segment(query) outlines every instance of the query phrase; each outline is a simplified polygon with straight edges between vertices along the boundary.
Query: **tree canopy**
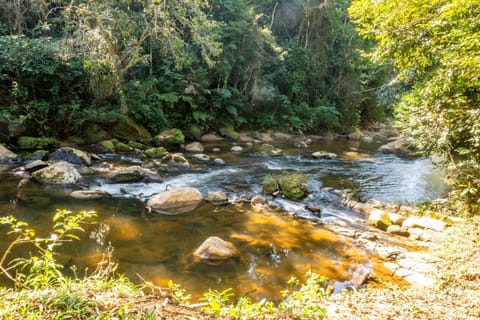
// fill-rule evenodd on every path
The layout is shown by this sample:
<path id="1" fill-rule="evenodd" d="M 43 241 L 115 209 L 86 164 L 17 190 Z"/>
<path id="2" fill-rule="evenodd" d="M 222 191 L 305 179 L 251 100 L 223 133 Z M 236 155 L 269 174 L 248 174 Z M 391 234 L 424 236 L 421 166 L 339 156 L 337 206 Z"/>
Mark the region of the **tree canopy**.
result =
<path id="1" fill-rule="evenodd" d="M 480 31 L 480 0 L 420 0 L 388 1 L 354 0 L 349 11 L 361 35 L 376 42 L 376 47 L 366 55 L 373 61 L 379 63 L 391 63 L 396 71 L 396 78 L 404 83 L 405 89 L 397 106 L 399 122 L 416 141 L 423 150 L 440 157 L 448 166 L 450 180 L 454 188 L 452 195 L 462 198 L 470 212 L 478 211 L 480 207 Z"/>

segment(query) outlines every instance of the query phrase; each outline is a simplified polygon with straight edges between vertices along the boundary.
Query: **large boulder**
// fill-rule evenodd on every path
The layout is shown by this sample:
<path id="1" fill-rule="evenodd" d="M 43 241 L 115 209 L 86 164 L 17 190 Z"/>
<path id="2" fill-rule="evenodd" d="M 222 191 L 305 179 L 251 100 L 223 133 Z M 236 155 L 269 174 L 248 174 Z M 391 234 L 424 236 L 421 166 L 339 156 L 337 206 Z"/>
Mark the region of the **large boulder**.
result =
<path id="1" fill-rule="evenodd" d="M 164 191 L 153 196 L 147 203 L 147 207 L 149 210 L 168 215 L 173 215 L 193 211 L 198 205 L 202 201 L 203 197 L 199 190 L 190 187 L 186 187 L 173 190 Z"/>
<path id="2" fill-rule="evenodd" d="M 114 183 L 129 183 L 140 182 L 145 180 L 152 181 L 160 181 L 162 180 L 158 174 L 150 170 L 143 168 L 139 166 L 129 166 L 131 167 L 122 168 L 112 174 L 109 178 L 109 182 Z"/>
<path id="3" fill-rule="evenodd" d="M 194 254 L 194 258 L 196 262 L 201 262 L 212 265 L 216 265 L 224 261 L 232 259 L 240 259 L 240 253 L 233 244 L 222 239 L 214 236 L 207 239 L 195 250 Z"/>
<path id="4" fill-rule="evenodd" d="M 33 150 L 56 147 L 55 146 L 59 143 L 56 139 L 48 137 L 39 137 L 41 138 L 26 136 L 21 136 L 20 138 L 19 136 L 17 143 L 20 149 L 25 150 Z"/>
<path id="5" fill-rule="evenodd" d="M 83 129 L 83 137 L 86 142 L 89 143 L 93 144 L 98 143 L 102 141 L 108 140 L 112 137 L 110 135 L 103 127 L 96 123 L 88 123 Z"/>
<path id="6" fill-rule="evenodd" d="M 0 143 L 0 162 L 4 163 L 8 163 L 17 161 L 19 159 L 18 155 L 8 149 L 2 145 Z"/>
<path id="7" fill-rule="evenodd" d="M 228 202 L 228 197 L 226 193 L 219 191 L 216 192 L 208 193 L 207 200 L 208 201 L 215 205 L 227 204 Z"/>
<path id="8" fill-rule="evenodd" d="M 89 154 L 80 150 L 74 148 L 68 147 L 62 147 L 57 150 L 49 155 L 49 160 L 64 161 L 77 165 L 91 165 L 91 158 Z"/>
<path id="9" fill-rule="evenodd" d="M 291 174 L 285 174 L 280 176 L 277 181 L 281 191 L 284 196 L 291 199 L 299 199 L 303 198 L 308 195 L 309 189 L 308 191 L 308 186 L 306 183 L 307 178 L 305 175 L 297 173 L 293 173 Z"/>
<path id="10" fill-rule="evenodd" d="M 181 130 L 177 129 L 171 129 L 169 130 L 165 130 L 158 134 L 154 137 L 154 144 L 157 146 L 163 146 L 165 147 L 179 145 L 184 143 L 185 138 Z"/>
<path id="11" fill-rule="evenodd" d="M 65 161 L 61 161 L 53 164 L 48 167 L 39 170 L 32 173 L 32 178 L 37 181 L 44 183 L 55 184 L 74 184 L 78 182 L 81 178 L 81 176 L 77 169 L 71 164 Z"/>
<path id="12" fill-rule="evenodd" d="M 212 133 L 208 133 L 210 134 L 205 134 L 201 136 L 200 140 L 203 142 L 217 142 L 225 140 L 223 137 L 216 135 L 218 134 Z"/>
<path id="13" fill-rule="evenodd" d="M 114 137 L 124 140 L 131 141 L 135 141 L 145 143 L 149 143 L 152 139 L 152 137 L 146 128 L 132 119 L 128 118 L 126 121 L 115 124 L 112 129 L 112 133 Z"/>
<path id="14" fill-rule="evenodd" d="M 419 156 L 420 154 L 419 152 L 415 150 L 414 143 L 411 139 L 410 139 L 402 137 L 399 138 L 394 140 L 384 145 L 380 146 L 378 150 L 385 153 L 393 153 L 406 156 Z"/>
<path id="15" fill-rule="evenodd" d="M 170 165 L 182 167 L 186 167 L 190 166 L 190 164 L 183 154 L 179 153 L 168 153 L 162 158 L 162 162 L 164 162 Z"/>
<path id="16" fill-rule="evenodd" d="M 200 142 L 194 142 L 187 144 L 185 147 L 185 151 L 195 153 L 200 153 L 204 151 L 204 148 Z"/>

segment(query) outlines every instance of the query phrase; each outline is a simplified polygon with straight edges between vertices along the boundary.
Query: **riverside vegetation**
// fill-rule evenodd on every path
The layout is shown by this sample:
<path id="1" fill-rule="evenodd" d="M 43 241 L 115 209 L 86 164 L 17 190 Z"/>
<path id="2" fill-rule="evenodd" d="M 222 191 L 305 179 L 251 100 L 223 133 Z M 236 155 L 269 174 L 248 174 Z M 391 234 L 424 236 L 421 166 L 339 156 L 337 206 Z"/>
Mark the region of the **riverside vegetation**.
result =
<path id="1" fill-rule="evenodd" d="M 0 0 L 0 142 L 13 148 L 36 149 L 41 143 L 47 148 L 67 139 L 76 143 L 97 144 L 110 151 L 140 149 L 153 142 L 157 148 L 157 132 L 180 127 L 188 140 L 195 140 L 204 133 L 214 131 L 234 140 L 239 138 L 236 129 L 254 129 L 287 128 L 293 132 L 350 134 L 358 127 L 393 117 L 404 135 L 412 137 L 417 150 L 433 157 L 444 169 L 451 188 L 447 202 L 426 204 L 439 216 L 466 216 L 465 222 L 451 228 L 453 245 L 439 252 L 444 259 L 435 298 L 427 302 L 428 291 L 402 290 L 368 291 L 325 300 L 324 278 L 311 273 L 304 284 L 292 279 L 297 288 L 284 293 L 285 300 L 278 304 L 241 298 L 233 305 L 228 303 L 229 291 L 206 293 L 203 308 L 217 316 L 240 318 L 285 318 L 294 317 L 321 318 L 334 308 L 340 317 L 375 317 L 432 318 L 448 315 L 466 319 L 479 317 L 478 300 L 478 218 L 480 207 L 480 77 L 479 0 L 377 2 L 367 0 L 203 1 L 199 0 L 163 1 L 21 1 Z M 84 276 L 63 274 L 55 259 L 55 249 L 78 232 L 95 215 L 89 211 L 75 215 L 61 209 L 55 217 L 52 235 L 39 239 L 28 226 L 12 217 L 1 218 L 14 239 L 0 261 L 1 273 L 14 282 L 14 288 L 2 288 L 2 316 L 16 318 L 157 318 L 172 308 L 165 318 L 213 317 L 175 303 L 187 303 L 185 293 L 173 283 L 167 291 L 145 282 L 140 288 L 115 272 L 115 264 L 108 260 Z M 37 250 L 31 256 L 9 261 L 9 253 L 21 244 Z M 371 300 L 381 297 L 391 308 L 387 311 Z M 397 308 L 400 300 L 411 312 Z M 455 238 L 464 240 L 461 253 Z M 361 301 L 368 311 L 350 301 Z M 150 148 L 151 153 L 163 153 L 161 149 Z"/>

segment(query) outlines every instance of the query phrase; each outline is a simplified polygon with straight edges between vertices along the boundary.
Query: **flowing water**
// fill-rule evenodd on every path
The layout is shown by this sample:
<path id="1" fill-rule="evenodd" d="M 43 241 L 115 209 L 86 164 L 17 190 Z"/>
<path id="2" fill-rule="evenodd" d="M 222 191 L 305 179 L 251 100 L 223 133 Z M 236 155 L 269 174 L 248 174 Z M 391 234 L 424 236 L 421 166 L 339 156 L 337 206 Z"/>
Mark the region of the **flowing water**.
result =
<path id="1" fill-rule="evenodd" d="M 231 287 L 239 294 L 248 294 L 255 298 L 267 297 L 276 298 L 290 276 L 302 276 L 308 269 L 325 275 L 341 289 L 360 269 L 373 269 L 380 276 L 383 271 L 375 258 L 329 228 L 331 224 L 367 230 L 360 214 L 343 207 L 332 193 L 325 191 L 325 187 L 353 190 L 364 199 L 374 198 L 386 202 L 417 202 L 441 196 L 445 191 L 439 175 L 427 159 L 408 159 L 376 152 L 378 144 L 365 144 L 337 141 L 311 144 L 308 149 L 284 148 L 285 156 L 269 157 L 247 150 L 241 153 L 224 152 L 216 153 L 210 152 L 215 145 L 206 145 L 206 153 L 224 160 L 226 164 L 198 163 L 187 169 L 161 169 L 162 183 L 108 184 L 102 176 L 92 175 L 85 180 L 84 188 L 108 191 L 113 197 L 100 200 L 75 200 L 68 195 L 74 188 L 47 186 L 29 182 L 22 191 L 22 201 L 16 201 L 18 177 L 11 173 L 14 166 L 0 167 L 0 215 L 12 214 L 28 222 L 41 233 L 50 230 L 52 216 L 56 208 L 64 208 L 76 212 L 83 210 L 95 210 L 99 216 L 99 224 L 88 229 L 82 241 L 64 245 L 59 261 L 64 265 L 93 266 L 99 261 L 109 244 L 114 247 L 114 258 L 119 262 L 120 270 L 134 280 L 146 279 L 164 288 L 169 278 L 183 286 L 196 297 L 209 288 L 221 290 Z M 172 216 L 152 214 L 145 211 L 144 203 L 150 196 L 163 190 L 183 186 L 197 187 L 205 197 L 209 192 L 222 191 L 229 195 L 230 204 L 217 206 L 204 202 L 193 212 Z M 291 201 L 280 197 L 270 198 L 271 209 L 258 211 L 241 201 L 262 193 L 262 182 L 265 175 L 285 171 L 299 171 L 307 174 L 311 194 L 301 201 Z M 217 236 L 234 244 L 242 254 L 241 260 L 213 266 L 193 263 L 192 252 L 210 236 Z M 102 155 L 104 160 L 122 166 L 137 165 L 142 161 L 132 156 Z M 312 159 L 311 151 L 324 150 L 337 153 L 339 158 L 331 160 Z M 320 218 L 306 210 L 305 206 L 317 207 L 322 210 Z M 0 244 L 4 247 L 8 241 L 3 237 Z M 221 150 L 228 150 L 230 146 L 220 145 Z"/>

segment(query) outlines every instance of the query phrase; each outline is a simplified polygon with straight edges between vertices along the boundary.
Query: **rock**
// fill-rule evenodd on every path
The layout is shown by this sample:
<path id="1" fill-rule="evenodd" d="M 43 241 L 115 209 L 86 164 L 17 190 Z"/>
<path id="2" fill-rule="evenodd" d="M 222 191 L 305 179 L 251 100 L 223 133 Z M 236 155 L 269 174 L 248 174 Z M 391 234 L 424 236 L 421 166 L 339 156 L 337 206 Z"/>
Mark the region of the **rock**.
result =
<path id="1" fill-rule="evenodd" d="M 45 183 L 56 184 L 74 184 L 78 182 L 81 178 L 81 176 L 77 169 L 71 164 L 67 162 L 63 161 L 59 161 L 47 167 L 32 173 L 32 178 L 37 181 Z"/>
<path id="2" fill-rule="evenodd" d="M 195 159 L 203 162 L 210 161 L 210 157 L 208 155 L 202 153 L 198 154 L 195 154 L 191 156 Z"/>
<path id="3" fill-rule="evenodd" d="M 25 170 L 29 171 L 30 172 L 38 171 L 39 170 L 47 167 L 50 165 L 46 162 L 41 160 L 37 160 L 30 162 L 25 165 Z"/>
<path id="4" fill-rule="evenodd" d="M 409 237 L 410 235 L 409 231 L 405 228 L 402 227 L 398 225 L 393 224 L 388 227 L 386 231 L 389 233 L 405 237 Z"/>
<path id="5" fill-rule="evenodd" d="M 349 134 L 348 134 L 347 138 L 350 140 L 358 141 L 362 140 L 363 136 L 364 136 L 362 132 L 358 129 L 353 132 Z"/>
<path id="6" fill-rule="evenodd" d="M 64 161 L 74 164 L 79 165 L 85 164 L 86 165 L 91 165 L 91 159 L 90 155 L 80 150 L 74 148 L 68 147 L 62 147 L 49 155 L 49 160 Z"/>
<path id="7" fill-rule="evenodd" d="M 44 150 L 37 150 L 32 153 L 30 153 L 24 156 L 24 159 L 28 161 L 42 160 L 46 160 L 47 158 L 48 152 Z"/>
<path id="8" fill-rule="evenodd" d="M 195 153 L 200 153 L 204 151 L 204 148 L 200 142 L 194 142 L 187 144 L 185 147 L 185 151 Z"/>
<path id="9" fill-rule="evenodd" d="M 258 147 L 258 152 L 259 152 L 266 155 L 273 156 L 280 156 L 283 154 L 283 150 L 278 148 L 275 148 L 273 145 L 265 143 Z"/>
<path id="10" fill-rule="evenodd" d="M 189 187 L 172 190 L 164 191 L 153 196 L 147 203 L 147 208 L 153 211 L 164 214 L 173 215 L 193 211 L 203 199 L 202 195 L 199 190 Z"/>
<path id="11" fill-rule="evenodd" d="M 306 176 L 301 174 L 293 173 L 291 174 L 283 174 L 277 179 L 279 188 L 284 196 L 291 199 L 300 199 L 306 196 L 309 193 L 308 186 L 306 183 Z"/>
<path id="12" fill-rule="evenodd" d="M 180 145 L 184 143 L 185 138 L 181 130 L 177 129 L 173 129 L 165 130 L 158 134 L 154 137 L 154 144 L 157 146 L 162 146 L 166 147 L 171 146 Z"/>
<path id="13" fill-rule="evenodd" d="M 224 160 L 219 158 L 215 158 L 214 161 L 214 163 L 220 165 L 224 165 L 225 163 L 225 161 Z"/>
<path id="14" fill-rule="evenodd" d="M 362 139 L 363 142 L 368 143 L 372 143 L 373 141 L 373 137 L 367 136 L 363 136 Z"/>
<path id="15" fill-rule="evenodd" d="M 212 149 L 212 152 L 219 153 L 217 152 L 221 152 L 221 149 L 217 147 L 216 147 Z"/>
<path id="16" fill-rule="evenodd" d="M 111 131 L 114 137 L 124 140 L 129 141 L 134 141 L 144 143 L 149 143 L 152 139 L 152 137 L 146 128 L 132 119 L 127 117 L 126 121 L 120 122 L 114 125 Z"/>
<path id="17" fill-rule="evenodd" d="M 169 153 L 162 158 L 162 160 L 170 165 L 186 167 L 190 166 L 190 164 L 183 154 L 179 153 Z"/>
<path id="18" fill-rule="evenodd" d="M 129 145 L 122 142 L 116 141 L 114 139 L 115 151 L 118 152 L 123 152 L 127 153 L 133 151 L 132 147 L 129 146 Z"/>
<path id="19" fill-rule="evenodd" d="M 190 125 L 186 131 L 186 134 L 189 138 L 194 139 L 200 140 L 203 132 L 201 127 L 197 125 Z"/>
<path id="20" fill-rule="evenodd" d="M 109 140 L 111 137 L 107 131 L 102 128 L 99 124 L 95 123 L 89 123 L 84 127 L 83 132 L 83 137 L 87 143 L 94 144 L 98 143 L 102 141 Z"/>
<path id="21" fill-rule="evenodd" d="M 385 231 L 388 227 L 392 225 L 392 223 L 388 214 L 386 211 L 379 209 L 373 209 L 370 213 L 368 218 L 368 222 L 372 225 L 376 226 L 378 228 Z"/>
<path id="22" fill-rule="evenodd" d="M 104 140 L 100 142 L 99 142 L 96 147 L 97 147 L 98 151 L 104 153 L 114 153 L 115 151 L 115 145 L 113 141 L 111 140 Z"/>
<path id="23" fill-rule="evenodd" d="M 202 243 L 194 252 L 194 258 L 197 262 L 201 262 L 212 265 L 216 265 L 224 261 L 231 259 L 240 259 L 240 253 L 231 242 L 224 241 L 224 240 L 218 237 L 210 237 Z"/>
<path id="24" fill-rule="evenodd" d="M 424 229 L 429 229 L 437 231 L 442 231 L 446 228 L 447 224 L 444 222 L 440 220 L 428 217 L 419 217 L 411 216 L 404 220 L 402 225 L 404 228 L 408 228 L 417 227 Z"/>
<path id="25" fill-rule="evenodd" d="M 131 140 L 128 142 L 128 146 L 134 149 L 139 150 L 145 150 L 149 148 L 144 144 L 136 141 Z"/>
<path id="26" fill-rule="evenodd" d="M 17 161 L 19 159 L 18 155 L 8 149 L 1 144 L 0 145 L 0 162 L 3 163 L 9 163 Z"/>
<path id="27" fill-rule="evenodd" d="M 206 200 L 212 203 L 213 204 L 218 205 L 227 204 L 228 202 L 228 197 L 226 193 L 222 192 L 218 191 L 220 192 L 215 192 L 209 193 Z"/>
<path id="28" fill-rule="evenodd" d="M 78 190 L 71 193 L 70 192 L 70 196 L 77 199 L 86 200 L 102 199 L 103 198 L 108 197 L 111 195 L 109 193 L 104 191 L 90 190 Z"/>
<path id="29" fill-rule="evenodd" d="M 240 134 L 233 129 L 235 128 L 231 125 L 228 125 L 219 129 L 220 134 L 224 137 L 233 140 L 238 140 L 240 136 Z"/>
<path id="30" fill-rule="evenodd" d="M 25 150 L 31 150 L 55 147 L 58 143 L 57 139 L 46 137 L 39 138 L 26 136 L 22 136 L 20 137 L 19 137 L 17 142 L 20 149 Z"/>
<path id="31" fill-rule="evenodd" d="M 205 142 L 217 142 L 225 140 L 224 138 L 213 133 L 209 133 L 211 134 L 206 134 L 202 135 L 200 141 Z"/>
<path id="32" fill-rule="evenodd" d="M 66 140 L 67 142 L 75 145 L 84 145 L 86 143 L 84 139 L 80 137 L 76 136 L 70 136 L 66 138 Z"/>
<path id="33" fill-rule="evenodd" d="M 139 166 L 131 166 L 126 168 L 122 168 L 113 174 L 108 180 L 112 183 L 125 183 L 140 182 L 145 180 L 154 181 L 161 181 L 161 178 L 154 172 Z"/>
<path id="34" fill-rule="evenodd" d="M 257 195 L 258 196 L 254 196 L 251 200 L 250 203 L 252 207 L 263 207 L 268 206 L 269 203 L 267 199 L 264 197 Z"/>
<path id="35" fill-rule="evenodd" d="M 153 158 L 162 158 L 168 155 L 168 151 L 163 147 L 156 147 L 154 148 L 150 148 L 145 151 L 145 153 L 148 157 Z"/>
<path id="36" fill-rule="evenodd" d="M 240 146 L 233 146 L 230 150 L 233 152 L 242 152 L 243 150 L 244 149 Z"/>
<path id="37" fill-rule="evenodd" d="M 390 219 L 393 225 L 403 226 L 402 225 L 403 223 L 406 218 L 404 216 L 394 213 L 387 211 Z"/>
<path id="38" fill-rule="evenodd" d="M 264 178 L 263 192 L 267 195 L 271 195 L 278 191 L 279 188 L 277 180 L 275 177 L 268 175 Z"/>
<path id="39" fill-rule="evenodd" d="M 312 157 L 319 159 L 333 159 L 337 158 L 337 155 L 335 153 L 331 153 L 326 151 L 319 151 L 312 153 Z"/>
<path id="40" fill-rule="evenodd" d="M 410 139 L 406 138 L 399 138 L 386 144 L 381 146 L 378 150 L 381 152 L 388 153 L 393 153 L 402 155 L 407 156 L 419 156 L 420 154 L 416 151 L 414 147 L 414 143 L 415 142 Z"/>

